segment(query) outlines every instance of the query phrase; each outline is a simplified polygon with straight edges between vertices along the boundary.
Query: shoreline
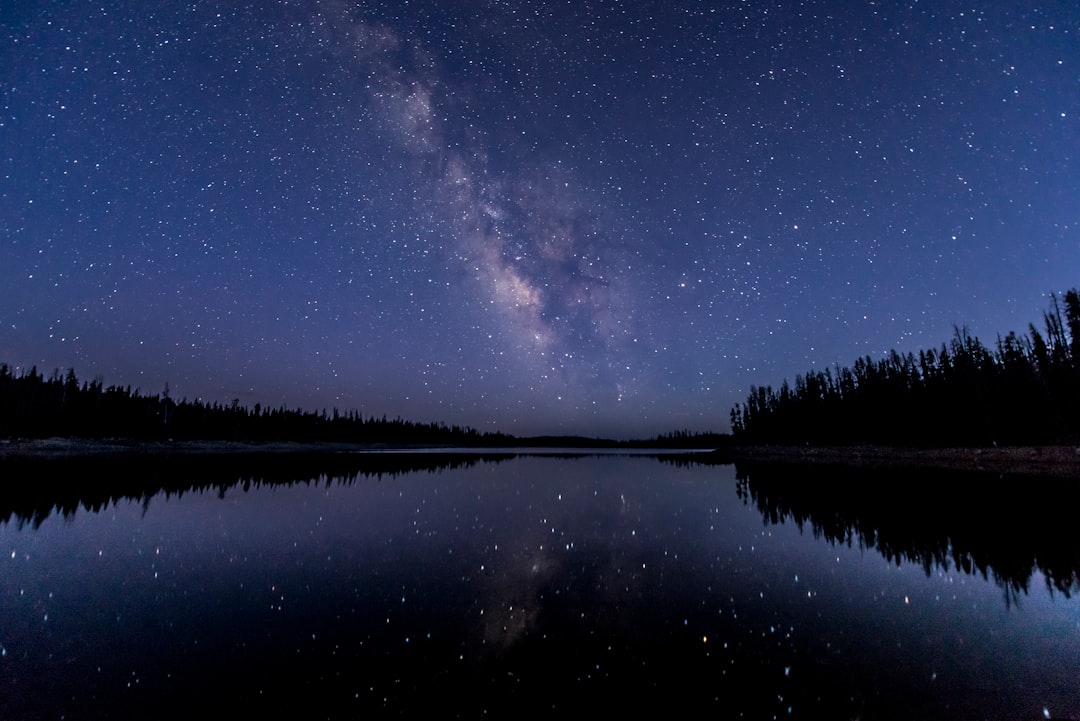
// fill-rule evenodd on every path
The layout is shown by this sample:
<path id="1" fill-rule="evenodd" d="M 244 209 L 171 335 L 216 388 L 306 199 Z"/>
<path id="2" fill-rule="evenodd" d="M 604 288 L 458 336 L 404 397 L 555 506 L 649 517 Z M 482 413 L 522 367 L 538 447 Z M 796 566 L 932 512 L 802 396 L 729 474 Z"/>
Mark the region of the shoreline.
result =
<path id="1" fill-rule="evenodd" d="M 1080 478 L 1080 445 L 1047 445 L 1004 447 L 962 447 L 926 448 L 873 445 L 834 446 L 763 445 L 738 445 L 701 452 L 667 449 L 635 449 L 636 453 L 668 454 L 673 452 L 715 463 L 809 464 L 869 468 L 928 468 Z M 128 439 L 88 439 L 55 437 L 42 439 L 0 439 L 0 460 L 48 459 L 68 459 L 84 457 L 225 456 L 279 454 L 347 454 L 371 452 L 429 452 L 441 450 L 440 446 L 325 442 L 188 441 L 147 441 Z M 446 452 L 487 454 L 500 452 L 545 451 L 553 448 L 510 446 L 506 448 L 446 446 Z"/>
<path id="2" fill-rule="evenodd" d="M 203 440 L 197 441 L 151 441 L 132 439 L 93 439 L 54 437 L 39 439 L 0 439 L 0 460 L 36 460 L 119 457 L 213 456 L 261 455 L 340 454 L 382 453 L 415 454 L 447 453 L 461 455 L 521 454 L 530 455 L 607 453 L 611 454 L 640 455 L 668 454 L 685 455 L 709 453 L 709 448 L 674 449 L 608 445 L 539 445 L 527 438 L 518 443 L 501 446 L 486 445 L 468 446 L 461 445 L 323 442 Z"/>
<path id="3" fill-rule="evenodd" d="M 1080 478 L 1080 445 L 1051 445 L 1000 447 L 958 447 L 936 448 L 898 447 L 876 445 L 842 446 L 759 445 L 755 446 L 734 446 L 716 451 L 709 455 L 726 461 L 776 464 L 785 463 L 810 464 L 874 468 L 932 468 L 969 471 L 1061 476 Z"/>
<path id="4" fill-rule="evenodd" d="M 40 459 L 116 456 L 215 455 L 259 454 L 350 453 L 393 450 L 434 449 L 437 446 L 418 446 L 330 442 L 244 441 L 217 440 L 189 441 L 149 441 L 133 439 L 93 439 L 53 437 L 40 439 L 0 439 L 0 459 Z"/>

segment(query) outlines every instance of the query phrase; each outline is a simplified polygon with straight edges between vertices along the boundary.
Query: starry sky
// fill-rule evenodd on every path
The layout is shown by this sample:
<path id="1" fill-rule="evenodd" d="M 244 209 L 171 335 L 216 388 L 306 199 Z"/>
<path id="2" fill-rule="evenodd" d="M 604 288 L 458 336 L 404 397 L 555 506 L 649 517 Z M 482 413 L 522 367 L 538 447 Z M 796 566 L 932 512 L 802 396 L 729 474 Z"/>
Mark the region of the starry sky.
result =
<path id="1" fill-rule="evenodd" d="M 986 341 L 1040 319 L 1050 292 L 1080 286 L 1080 4 L 1069 1 L 999 2 L 488 0 L 81 1 L 0 0 L 0 360 L 20 369 L 74 368 L 81 378 L 212 401 L 342 410 L 514 432 L 641 438 L 676 429 L 727 431 L 729 409 L 755 385 L 777 384 L 807 370 L 940 345 L 962 324 Z"/>

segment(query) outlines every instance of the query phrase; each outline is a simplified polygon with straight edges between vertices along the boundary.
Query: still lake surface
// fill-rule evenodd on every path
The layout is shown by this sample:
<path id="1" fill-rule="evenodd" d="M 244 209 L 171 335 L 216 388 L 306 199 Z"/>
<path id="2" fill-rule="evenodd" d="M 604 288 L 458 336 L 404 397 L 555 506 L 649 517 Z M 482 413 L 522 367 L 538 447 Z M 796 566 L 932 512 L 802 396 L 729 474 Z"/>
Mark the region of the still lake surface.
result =
<path id="1" fill-rule="evenodd" d="M 881 472 L 701 464 L 688 456 L 377 454 L 347 456 L 28 463 L 6 466 L 0 518 L 0 719 L 182 718 L 233 707 L 259 718 L 289 717 L 298 703 L 308 719 L 431 714 L 441 718 L 664 710 L 691 717 L 772 718 L 1021 719 L 1080 718 L 1080 542 L 1075 532 L 1076 482 L 905 471 Z"/>

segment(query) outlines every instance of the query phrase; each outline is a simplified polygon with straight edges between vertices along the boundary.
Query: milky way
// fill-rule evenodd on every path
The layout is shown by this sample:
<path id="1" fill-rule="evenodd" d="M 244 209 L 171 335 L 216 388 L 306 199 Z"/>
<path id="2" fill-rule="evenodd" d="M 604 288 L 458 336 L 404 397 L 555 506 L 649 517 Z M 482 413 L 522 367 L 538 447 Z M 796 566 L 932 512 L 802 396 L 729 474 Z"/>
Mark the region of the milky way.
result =
<path id="1" fill-rule="evenodd" d="M 1080 285 L 1080 175 L 1075 161 L 1080 113 L 1080 8 L 1069 4 L 850 3 L 558 2 L 329 2 L 203 3 L 19 4 L 0 13 L 0 230 L 5 258 L 0 267 L 0 360 L 19 368 L 73 368 L 84 378 L 224 402 L 345 409 L 522 433 L 646 436 L 675 429 L 727 430 L 727 411 L 755 384 L 774 384 L 812 368 L 940 344 L 961 324 L 986 340 L 1039 319 L 1049 293 Z"/>

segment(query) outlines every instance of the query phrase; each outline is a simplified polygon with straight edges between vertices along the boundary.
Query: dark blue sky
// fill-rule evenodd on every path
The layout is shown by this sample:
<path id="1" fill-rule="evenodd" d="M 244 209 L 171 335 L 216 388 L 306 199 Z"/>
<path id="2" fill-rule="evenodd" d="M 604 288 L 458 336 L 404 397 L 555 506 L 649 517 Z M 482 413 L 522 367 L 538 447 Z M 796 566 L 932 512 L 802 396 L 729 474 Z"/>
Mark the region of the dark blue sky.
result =
<path id="1" fill-rule="evenodd" d="M 513 432 L 645 436 L 676 429 L 728 430 L 728 411 L 755 384 L 775 384 L 809 369 L 939 345 L 961 324 L 987 341 L 1039 319 L 1051 293 L 1080 285 L 1080 4 L 1072 2 L 445 2 L 8 2 L 0 2 L 0 360 L 19 368 L 75 368 L 80 377 L 205 400 L 344 409 Z"/>

